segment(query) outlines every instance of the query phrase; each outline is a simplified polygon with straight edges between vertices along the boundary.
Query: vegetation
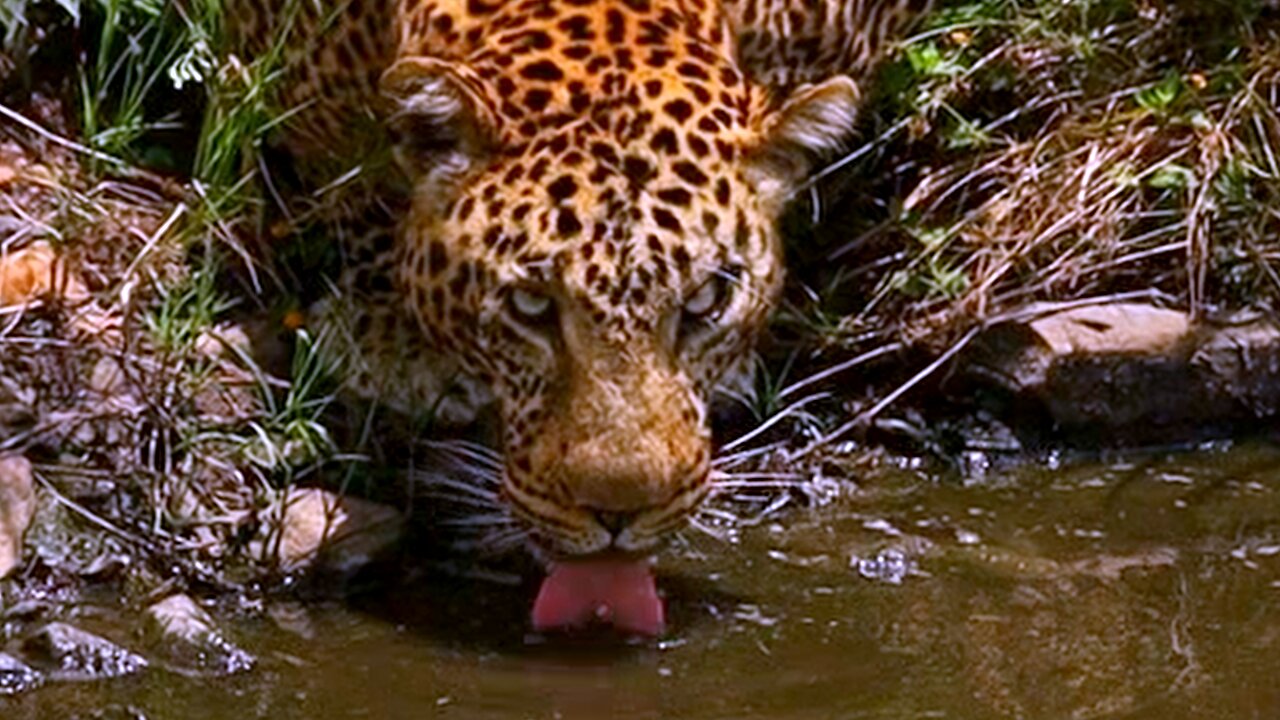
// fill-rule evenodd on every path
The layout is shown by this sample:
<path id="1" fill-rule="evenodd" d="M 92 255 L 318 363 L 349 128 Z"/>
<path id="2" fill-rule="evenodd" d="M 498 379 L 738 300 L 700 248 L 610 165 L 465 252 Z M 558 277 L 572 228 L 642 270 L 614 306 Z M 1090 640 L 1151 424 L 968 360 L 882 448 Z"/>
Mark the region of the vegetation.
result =
<path id="1" fill-rule="evenodd" d="M 233 547 L 293 482 L 343 459 L 322 419 L 336 388 L 324 339 L 308 336 L 272 266 L 250 249 L 266 204 L 260 155 L 269 133 L 289 116 L 271 104 L 271 86 L 279 77 L 279 43 L 251 64 L 213 54 L 221 44 L 221 3 L 216 0 L 186 3 L 116 0 L 50 4 L 8 0 L 3 4 L 6 125 L 0 125 L 0 168 L 8 171 L 0 185 L 14 232 L 5 242 L 6 254 L 43 241 L 84 276 L 96 301 L 90 310 L 52 298 L 23 312 L 10 312 L 0 339 L 0 405 L 20 416 L 0 422 L 0 441 L 45 461 L 40 472 L 74 512 L 116 529 L 115 539 L 145 550 L 160 563 L 183 561 L 189 574 L 207 581 L 232 582 L 225 568 L 206 571 L 207 550 Z M 281 356 L 271 367 L 261 367 L 245 329 Z M 101 477 L 94 498 L 86 497 L 77 482 Z M 61 358 L 48 358 L 50 347 L 61 348 Z M 77 62 L 64 62 L 68 44 Z"/>
<path id="2" fill-rule="evenodd" d="M 1251 309 L 1274 312 L 1280 290 L 1280 12 L 1262 0 L 971 0 L 946 2 L 882 67 L 856 148 L 814 177 L 788 221 L 795 274 L 755 396 L 743 399 L 757 424 L 785 412 L 819 443 L 832 443 L 899 397 L 898 388 L 980 326 L 1032 302 L 1139 296 L 1213 317 Z M 312 275 L 318 229 L 302 214 L 280 212 L 266 154 L 272 133 L 287 122 L 291 111 L 272 102 L 288 22 L 269 51 L 251 61 L 220 53 L 222 20 L 219 0 L 149 0 L 0 0 L 0 202 L 5 253 L 46 243 L 78 269 L 94 299 L 91 310 L 51 300 L 21 313 L 0 310 L 0 450 L 24 448 L 42 459 L 41 474 L 76 508 L 118 529 L 115 536 L 184 562 L 190 574 L 223 583 L 231 576 L 208 565 L 208 549 L 232 547 L 285 486 L 321 475 L 347 482 L 361 463 L 339 452 L 365 425 L 333 413 L 333 359 L 325 341 L 301 330 L 297 310 L 313 291 L 286 278 Z M 854 368 L 883 367 L 867 392 L 810 394 Z M 246 327 L 260 344 L 283 337 L 273 364 L 247 352 Z M 269 261 L 254 249 L 264 235 L 286 248 Z"/>
<path id="3" fill-rule="evenodd" d="M 956 349 L 981 327 L 1037 302 L 1089 302 L 1130 297 L 1187 310 L 1199 317 L 1223 319 L 1245 312 L 1274 313 L 1278 295 L 1280 139 L 1280 39 L 1276 7 L 1262 2 L 1207 2 L 978 0 L 945 3 L 883 69 L 861 136 L 865 143 L 818 175 L 794 219 L 793 266 L 801 271 L 777 327 L 791 354 L 801 348 L 820 367 L 850 357 L 902 357 L 879 349 L 925 349 L 913 364 L 879 363 L 900 390 L 910 386 L 939 354 Z M 825 441 L 865 425 L 884 408 L 887 389 L 853 404 L 859 421 L 830 433 L 852 410 L 847 402 L 830 412 L 819 436 Z"/>

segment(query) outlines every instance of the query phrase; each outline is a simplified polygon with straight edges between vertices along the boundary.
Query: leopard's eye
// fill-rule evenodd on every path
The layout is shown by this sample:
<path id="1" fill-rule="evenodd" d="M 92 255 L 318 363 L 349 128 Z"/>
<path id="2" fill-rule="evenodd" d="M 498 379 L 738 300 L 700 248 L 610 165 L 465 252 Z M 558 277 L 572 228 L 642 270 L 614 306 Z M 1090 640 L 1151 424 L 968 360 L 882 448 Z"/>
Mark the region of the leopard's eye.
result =
<path id="1" fill-rule="evenodd" d="M 689 317 L 700 318 L 709 315 L 718 305 L 724 290 L 724 282 L 717 276 L 706 282 L 687 299 L 684 306 L 684 311 Z"/>
<path id="2" fill-rule="evenodd" d="M 509 293 L 508 304 L 515 315 L 522 320 L 531 324 L 541 324 L 549 321 L 554 312 L 554 302 L 550 296 L 527 288 L 515 288 Z"/>
<path id="3" fill-rule="evenodd" d="M 725 307 L 730 297 L 733 287 L 737 280 L 737 273 L 731 270 L 723 270 L 716 273 L 693 292 L 686 300 L 682 309 L 684 324 L 701 322 L 712 318 Z"/>

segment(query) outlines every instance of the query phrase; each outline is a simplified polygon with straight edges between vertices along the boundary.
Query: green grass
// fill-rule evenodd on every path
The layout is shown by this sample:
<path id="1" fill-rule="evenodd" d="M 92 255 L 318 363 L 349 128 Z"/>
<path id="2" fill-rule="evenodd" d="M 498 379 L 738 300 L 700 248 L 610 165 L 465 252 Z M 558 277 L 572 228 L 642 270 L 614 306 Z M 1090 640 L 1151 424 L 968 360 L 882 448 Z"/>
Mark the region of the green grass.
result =
<path id="1" fill-rule="evenodd" d="M 189 351 L 196 343 L 236 303 L 218 289 L 218 263 L 210 260 L 195 268 L 184 282 L 174 287 L 158 286 L 159 301 L 153 311 L 146 316 L 145 321 L 149 333 L 162 351 L 171 353 Z"/>
<path id="2" fill-rule="evenodd" d="M 299 331 L 287 389 L 282 398 L 267 382 L 259 382 L 265 408 L 264 417 L 253 422 L 242 436 L 241 452 L 245 458 L 284 484 L 289 485 L 296 471 L 331 460 L 338 449 L 324 420 L 325 412 L 333 401 L 340 383 L 332 349 L 327 347 L 327 336 L 313 337 L 305 331 Z"/>
<path id="3" fill-rule="evenodd" d="M 140 161 L 146 152 L 137 145 L 143 137 L 158 130 L 180 128 L 173 116 L 148 117 L 145 104 L 161 83 L 169 82 L 168 70 L 183 52 L 188 40 L 181 28 L 171 21 L 163 3 L 152 3 L 139 0 L 105 0 L 92 6 L 101 13 L 100 31 L 96 41 L 97 49 L 85 66 L 80 68 L 78 80 L 80 115 L 84 135 L 89 145 L 110 155 Z"/>
<path id="4" fill-rule="evenodd" d="M 244 248 L 270 204 L 261 156 L 269 138 L 290 120 L 291 109 L 277 107 L 274 90 L 285 74 L 281 59 L 300 0 L 294 0 L 267 52 L 241 62 L 224 53 L 226 29 L 222 1 L 63 0 L 58 32 L 76 48 L 77 62 L 68 68 L 67 115 L 77 123 L 66 135 L 97 153 L 79 165 L 76 157 L 47 159 L 59 172 L 50 207 L 25 207 L 33 221 L 48 221 L 41 233 L 69 251 L 95 258 L 89 266 L 113 284 L 101 295 L 110 312 L 123 315 L 124 375 L 148 389 L 146 404 L 125 421 L 124 436 L 140 446 L 117 456 L 103 469 L 118 481 L 120 502 L 99 510 L 106 520 L 186 548 L 241 529 L 255 511 L 299 479 L 331 471 L 345 484 L 355 458 L 340 455 L 327 414 L 338 387 L 329 340 L 300 330 L 292 340 L 291 362 L 282 377 L 273 377 L 238 344 L 234 322 L 268 304 L 289 306 L 288 291 Z M 0 0 L 0 49 L 37 62 L 35 36 L 25 22 L 31 8 L 25 0 Z M 180 173 L 181 196 L 157 198 L 151 189 L 132 190 L 119 179 L 123 167 Z M 123 188 L 140 200 L 139 219 L 171 216 L 174 222 L 150 229 L 115 228 L 131 216 L 117 213 L 112 188 Z M 116 231 L 146 248 L 146 260 L 99 260 Z M 109 449 L 68 441 L 66 459 L 93 471 Z M 93 426 L 121 423 L 95 406 L 84 410 Z M 91 346 L 75 350 L 87 354 L 119 351 Z M 48 92 L 34 72 L 29 87 Z M 93 161 L 107 156 L 123 163 Z"/>
<path id="5" fill-rule="evenodd" d="M 206 82 L 207 103 L 195 156 L 193 174 L 198 181 L 218 190 L 212 203 L 218 211 L 233 212 L 245 209 L 245 203 L 232 200 L 245 194 L 246 177 L 257 171 L 254 160 L 261 154 L 263 144 L 273 130 L 287 122 L 293 111 L 277 108 L 273 94 L 283 75 L 282 56 L 285 45 L 291 40 L 292 27 L 299 3 L 295 0 L 289 4 L 282 23 L 266 52 L 255 58 L 230 62 Z M 201 26 L 212 44 L 226 45 L 225 32 L 216 0 L 206 0 Z"/>

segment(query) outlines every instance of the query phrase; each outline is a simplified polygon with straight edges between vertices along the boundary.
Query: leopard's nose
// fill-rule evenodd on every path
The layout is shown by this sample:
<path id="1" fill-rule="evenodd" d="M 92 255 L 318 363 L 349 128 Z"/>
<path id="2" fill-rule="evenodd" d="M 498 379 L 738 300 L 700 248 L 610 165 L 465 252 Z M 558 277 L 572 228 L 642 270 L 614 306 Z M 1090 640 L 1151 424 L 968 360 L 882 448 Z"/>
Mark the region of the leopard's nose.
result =
<path id="1" fill-rule="evenodd" d="M 588 509 L 596 521 L 610 533 L 615 538 L 628 528 L 643 511 L 639 510 L 631 510 L 623 511 Z"/>

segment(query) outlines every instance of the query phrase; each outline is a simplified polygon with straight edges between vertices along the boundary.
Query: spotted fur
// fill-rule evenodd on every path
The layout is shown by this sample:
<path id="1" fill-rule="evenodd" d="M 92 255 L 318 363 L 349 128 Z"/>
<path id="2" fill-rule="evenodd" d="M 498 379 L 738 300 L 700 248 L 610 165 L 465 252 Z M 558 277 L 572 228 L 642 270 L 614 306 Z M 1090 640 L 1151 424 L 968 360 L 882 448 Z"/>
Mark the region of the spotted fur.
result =
<path id="1" fill-rule="evenodd" d="M 504 500 L 552 553 L 644 552 L 686 519 L 708 491 L 711 444 L 706 408 L 713 390 L 744 357 L 777 300 L 784 273 L 776 222 L 790 193 L 815 161 L 839 149 L 853 123 L 860 93 L 849 73 L 865 73 L 886 40 L 927 3 L 917 0 L 358 0 L 335 6 L 302 0 L 273 4 L 249 3 L 240 20 L 246 47 L 264 48 L 267 33 L 290 16 L 308 42 L 288 44 L 289 78 L 282 99 L 300 110 L 288 132 L 289 147 L 304 157 L 359 159 L 374 123 L 386 128 L 411 189 L 394 234 L 364 245 L 346 274 L 369 315 L 357 334 L 374 361 L 364 372 L 407 406 L 435 401 L 447 377 L 467 378 L 470 388 L 456 414 L 492 396 L 504 421 Z"/>

